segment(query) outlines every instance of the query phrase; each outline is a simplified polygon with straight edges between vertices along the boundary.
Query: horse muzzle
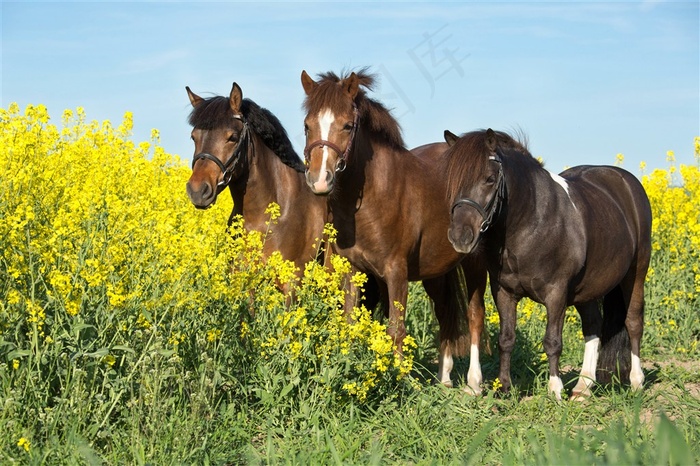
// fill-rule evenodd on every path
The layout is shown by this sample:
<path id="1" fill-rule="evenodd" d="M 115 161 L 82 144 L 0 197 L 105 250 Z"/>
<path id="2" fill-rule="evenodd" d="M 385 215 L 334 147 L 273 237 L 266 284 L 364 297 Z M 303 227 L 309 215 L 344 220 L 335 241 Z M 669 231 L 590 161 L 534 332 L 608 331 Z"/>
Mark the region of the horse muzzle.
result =
<path id="1" fill-rule="evenodd" d="M 208 209 L 215 203 L 217 196 L 217 189 L 213 188 L 209 183 L 203 182 L 196 185 L 190 181 L 186 185 L 186 191 L 189 198 L 193 205 L 198 209 Z"/>
<path id="2" fill-rule="evenodd" d="M 454 249 L 461 254 L 469 254 L 474 251 L 475 248 L 478 241 L 478 235 L 475 235 L 472 229 L 459 227 L 455 228 L 451 226 L 448 230 L 448 238 Z"/>
<path id="3" fill-rule="evenodd" d="M 316 177 L 310 170 L 306 170 L 305 176 L 307 184 L 314 194 L 327 194 L 331 192 L 335 184 L 335 177 L 333 172 L 329 170 L 320 171 Z"/>
<path id="4" fill-rule="evenodd" d="M 468 254 L 474 251 L 479 240 L 481 232 L 479 222 L 474 221 L 469 214 L 474 212 L 469 212 L 464 204 L 456 204 L 453 209 L 450 223 L 447 234 L 450 242 L 456 251 L 463 254 Z"/>

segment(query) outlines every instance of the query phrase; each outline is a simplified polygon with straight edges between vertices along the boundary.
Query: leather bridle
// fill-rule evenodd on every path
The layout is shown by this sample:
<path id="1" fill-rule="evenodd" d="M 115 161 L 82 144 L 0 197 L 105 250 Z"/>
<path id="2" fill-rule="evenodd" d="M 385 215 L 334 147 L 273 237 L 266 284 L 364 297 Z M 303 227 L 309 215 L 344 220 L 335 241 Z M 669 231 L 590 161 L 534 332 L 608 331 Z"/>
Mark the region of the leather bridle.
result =
<path id="1" fill-rule="evenodd" d="M 467 198 L 458 199 L 452 206 L 452 215 L 457 207 L 461 205 L 466 205 L 471 207 L 478 211 L 483 220 L 479 232 L 483 233 L 487 231 L 497 218 L 502 206 L 504 200 L 506 196 L 506 186 L 503 172 L 502 159 L 498 151 L 496 154 L 489 157 L 489 160 L 498 163 L 498 172 L 495 192 L 485 207 L 483 207 L 473 199 Z"/>
<path id="2" fill-rule="evenodd" d="M 327 146 L 336 152 L 339 157 L 335 172 L 343 172 L 347 165 L 347 161 L 352 148 L 353 143 L 359 124 L 359 112 L 355 103 L 353 101 L 353 109 L 354 115 L 353 126 L 349 137 L 349 141 L 344 151 L 337 145 L 331 141 L 320 139 L 313 142 L 307 145 L 304 150 L 305 161 L 308 167 L 311 150 L 317 147 Z"/>
<path id="3" fill-rule="evenodd" d="M 234 115 L 233 119 L 239 119 L 243 124 L 243 128 L 238 143 L 231 156 L 226 163 L 222 163 L 218 158 L 211 154 L 206 152 L 197 153 L 193 158 L 192 165 L 193 170 L 196 162 L 201 159 L 213 161 L 219 168 L 223 175 L 221 181 L 217 183 L 217 194 L 221 192 L 230 182 L 237 167 L 243 157 L 242 154 L 247 153 L 249 138 L 249 132 L 248 123 L 239 115 Z"/>

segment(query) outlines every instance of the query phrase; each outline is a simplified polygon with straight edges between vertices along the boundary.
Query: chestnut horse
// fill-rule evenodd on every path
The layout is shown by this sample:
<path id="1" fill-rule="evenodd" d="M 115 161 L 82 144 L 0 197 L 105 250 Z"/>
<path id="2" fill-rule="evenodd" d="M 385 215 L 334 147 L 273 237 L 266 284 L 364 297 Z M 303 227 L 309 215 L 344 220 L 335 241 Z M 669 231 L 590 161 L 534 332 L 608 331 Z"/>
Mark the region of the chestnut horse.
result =
<path id="1" fill-rule="evenodd" d="M 425 145 L 411 152 L 405 148 L 399 124 L 382 104 L 368 97 L 363 88 L 370 89 L 375 79 L 363 70 L 341 77 L 329 72 L 321 75 L 317 83 L 304 70 L 300 78 L 305 91 L 306 179 L 311 191 L 327 199 L 332 222 L 338 233 L 333 250 L 349 259 L 353 266 L 376 277 L 389 305 L 388 331 L 400 354 L 406 332 L 404 319 L 409 281 L 423 280 L 426 291 L 433 300 L 441 338 L 438 376 L 441 382 L 450 385 L 449 374 L 452 364 L 452 355 L 460 355 L 467 349 L 457 322 L 469 320 L 470 364 L 466 390 L 479 394 L 482 378 L 479 360 L 479 347 L 484 321 L 485 264 L 479 259 L 457 253 L 448 240 L 449 212 L 444 174 L 447 165 L 442 154 L 448 147 L 443 143 Z"/>
<path id="2" fill-rule="evenodd" d="M 486 254 L 492 292 L 500 317 L 500 381 L 506 391 L 511 386 L 510 361 L 514 346 L 517 302 L 524 296 L 546 306 L 547 323 L 543 346 L 549 361 L 549 390 L 560 400 L 563 386 L 559 373 L 559 360 L 562 350 L 562 331 L 567 306 L 574 305 L 581 317 L 585 346 L 582 370 L 572 394 L 574 398 L 589 396 L 595 380 L 600 348 L 600 376 L 607 378 L 618 366 L 623 380 L 628 376 L 633 389 L 641 389 L 644 379 L 640 358 L 640 344 L 643 332 L 644 284 L 650 259 L 652 215 L 648 198 L 639 180 L 622 168 L 606 166 L 576 166 L 556 175 L 549 172 L 530 154 L 526 147 L 506 134 L 489 130 L 464 134 L 460 139 L 446 131 L 446 140 L 452 145 L 448 152 L 448 181 L 451 210 L 449 237 L 456 251 L 467 254 Z"/>

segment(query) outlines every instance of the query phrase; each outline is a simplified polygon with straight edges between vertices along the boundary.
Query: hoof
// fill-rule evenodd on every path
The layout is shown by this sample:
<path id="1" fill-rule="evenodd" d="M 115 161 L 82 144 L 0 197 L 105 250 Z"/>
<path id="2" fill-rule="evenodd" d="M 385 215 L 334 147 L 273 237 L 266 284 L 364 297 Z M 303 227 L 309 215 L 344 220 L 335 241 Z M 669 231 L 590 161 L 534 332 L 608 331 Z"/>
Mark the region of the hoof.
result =
<path id="1" fill-rule="evenodd" d="M 475 389 L 472 387 L 468 385 L 467 385 L 463 387 L 462 391 L 466 394 L 472 396 L 477 397 L 482 395 L 482 390 L 480 389 Z"/>
<path id="2" fill-rule="evenodd" d="M 453 388 L 453 384 L 451 380 L 449 380 L 447 381 L 441 382 L 442 385 L 447 388 Z"/>
<path id="3" fill-rule="evenodd" d="M 569 397 L 570 401 L 581 402 L 587 401 L 590 397 L 590 393 L 582 392 L 577 392 L 579 391 L 575 392 L 572 392 L 572 394 L 570 398 Z"/>

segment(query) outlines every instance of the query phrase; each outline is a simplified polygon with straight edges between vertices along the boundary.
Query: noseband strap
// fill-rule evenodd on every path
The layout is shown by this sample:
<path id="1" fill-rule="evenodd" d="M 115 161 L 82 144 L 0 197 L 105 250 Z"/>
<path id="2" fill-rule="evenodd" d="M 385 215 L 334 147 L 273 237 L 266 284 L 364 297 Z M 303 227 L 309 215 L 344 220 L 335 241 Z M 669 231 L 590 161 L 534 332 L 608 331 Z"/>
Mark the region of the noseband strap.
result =
<path id="1" fill-rule="evenodd" d="M 475 209 L 481 216 L 483 220 L 479 230 L 481 234 L 487 231 L 496 219 L 501 210 L 503 201 L 506 197 L 504 176 L 503 171 L 502 160 L 498 151 L 495 156 L 491 156 L 490 160 L 498 163 L 498 172 L 495 193 L 484 208 L 477 202 L 469 198 L 463 198 L 456 201 L 452 207 L 452 214 L 459 205 L 466 205 Z"/>
<path id="2" fill-rule="evenodd" d="M 353 126 L 349 137 L 349 141 L 344 151 L 336 144 L 330 141 L 321 139 L 313 142 L 307 145 L 304 150 L 305 159 L 308 166 L 308 163 L 312 149 L 316 147 L 321 147 L 326 146 L 330 148 L 338 154 L 339 160 L 336 169 L 337 172 L 341 172 L 346 168 L 347 162 L 359 124 L 359 111 L 355 103 L 353 101 L 353 109 L 354 115 Z"/>
<path id="3" fill-rule="evenodd" d="M 221 192 L 230 182 L 237 167 L 243 157 L 242 154 L 247 153 L 249 138 L 249 132 L 248 123 L 243 120 L 241 116 L 236 115 L 234 118 L 243 121 L 243 129 L 240 136 L 239 141 L 230 158 L 224 163 L 212 154 L 205 152 L 198 153 L 193 157 L 192 168 L 199 159 L 208 160 L 213 162 L 218 166 L 222 173 L 222 180 L 217 183 L 217 192 Z"/>

